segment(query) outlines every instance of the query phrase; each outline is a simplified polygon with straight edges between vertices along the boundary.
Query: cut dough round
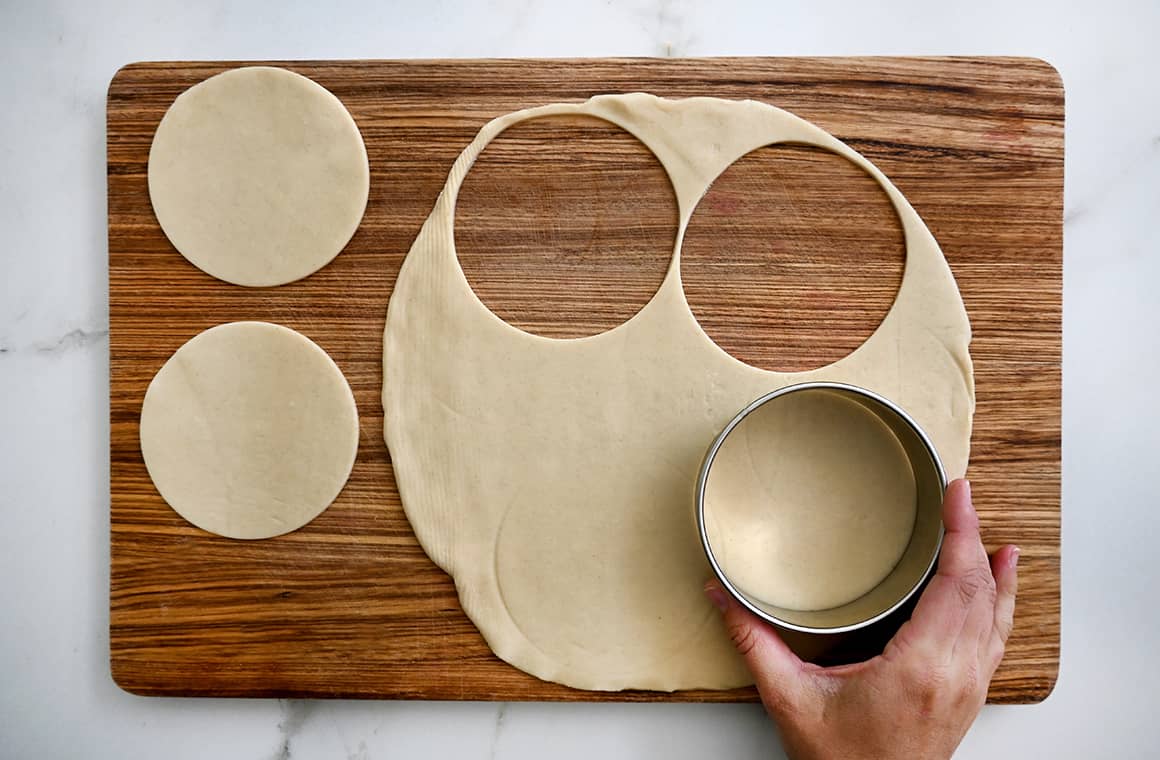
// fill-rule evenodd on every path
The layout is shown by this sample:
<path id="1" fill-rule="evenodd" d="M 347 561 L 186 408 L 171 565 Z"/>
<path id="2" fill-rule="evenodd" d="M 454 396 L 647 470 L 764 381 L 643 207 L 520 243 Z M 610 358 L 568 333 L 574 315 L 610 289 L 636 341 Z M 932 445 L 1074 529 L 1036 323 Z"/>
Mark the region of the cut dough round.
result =
<path id="1" fill-rule="evenodd" d="M 201 270 L 224 281 L 245 286 L 274 286 L 306 277 L 330 262 L 351 239 L 365 211 L 369 189 L 369 168 L 365 147 L 356 123 L 337 97 L 311 80 L 290 71 L 269 67 L 247 67 L 220 73 L 188 89 L 176 98 L 157 128 L 149 154 L 148 179 L 151 202 L 161 228 L 180 253 Z"/>
<path id="2" fill-rule="evenodd" d="M 949 267 L 930 232 L 896 187 L 864 157 L 812 124 L 767 104 L 702 98 L 673 101 L 637 94 L 596 97 L 584 103 L 556 104 L 509 114 L 488 123 L 460 156 L 399 273 L 388 307 L 384 346 L 385 434 L 405 511 L 428 556 L 453 576 L 463 608 L 499 657 L 541 678 L 591 690 L 731 688 L 752 680 L 700 585 L 711 573 L 701 548 L 693 507 L 695 480 L 707 447 L 738 410 L 771 390 L 799 382 L 831 380 L 869 388 L 902 406 L 931 437 L 951 478 L 965 471 L 974 403 L 967 316 Z M 680 281 L 680 246 L 658 292 L 634 317 L 606 332 L 581 339 L 553 340 L 528 334 L 500 320 L 474 295 L 456 259 L 453 234 L 456 193 L 474 160 L 493 137 L 519 121 L 556 114 L 591 114 L 628 130 L 657 155 L 673 182 L 680 214 L 677 241 L 681 240 L 694 208 L 714 179 L 735 160 L 760 147 L 781 142 L 815 145 L 846 157 L 879 181 L 899 216 L 906 240 L 906 265 L 897 298 L 877 330 L 853 353 L 819 369 L 795 374 L 763 371 L 735 360 L 708 338 L 689 309 Z"/>
<path id="3" fill-rule="evenodd" d="M 204 530 L 231 538 L 261 539 L 293 531 L 314 519 L 339 495 L 351 471 L 358 448 L 358 417 L 353 394 L 340 369 L 318 345 L 290 328 L 263 322 L 236 322 L 216 326 L 187 341 L 161 368 L 148 386 L 141 412 L 140 439 L 145 465 L 160 494 L 179 515 Z"/>
<path id="4" fill-rule="evenodd" d="M 706 481 L 705 516 L 710 543 L 723 572 L 748 595 L 777 607 L 802 611 L 834 608 L 861 597 L 888 576 L 905 552 L 914 528 L 917 503 L 915 477 L 903 446 L 887 425 L 865 406 L 834 393 L 788 393 L 759 407 L 742 420 L 719 448 Z"/>

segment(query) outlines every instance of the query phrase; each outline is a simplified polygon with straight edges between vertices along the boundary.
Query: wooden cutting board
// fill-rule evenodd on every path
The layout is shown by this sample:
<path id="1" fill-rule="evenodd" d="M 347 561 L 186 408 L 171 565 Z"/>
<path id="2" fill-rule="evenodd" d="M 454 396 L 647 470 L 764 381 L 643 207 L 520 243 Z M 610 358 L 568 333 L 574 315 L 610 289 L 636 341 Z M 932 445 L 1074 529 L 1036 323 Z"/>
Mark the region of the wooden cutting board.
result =
<path id="1" fill-rule="evenodd" d="M 129 692 L 154 695 L 306 696 L 521 700 L 735 701 L 755 699 L 755 691 L 593 694 L 539 681 L 495 659 L 459 606 L 452 582 L 423 555 L 402 512 L 383 436 L 380 345 L 387 305 L 400 265 L 459 152 L 488 119 L 513 109 L 614 91 L 756 99 L 788 109 L 833 133 L 875 162 L 905 193 L 940 242 L 960 286 L 972 323 L 978 401 L 970 471 L 987 546 L 1016 542 L 1023 548 L 1016 626 L 989 697 L 996 702 L 1038 702 L 1052 690 L 1058 670 L 1060 595 L 1060 445 L 1063 90 L 1057 73 L 1031 58 L 692 59 L 278 62 L 327 86 L 346 104 L 364 134 L 373 175 L 366 218 L 344 253 L 317 274 L 287 286 L 253 290 L 216 281 L 188 264 L 169 244 L 151 212 L 145 173 L 152 134 L 170 102 L 185 88 L 236 63 L 139 63 L 118 71 L 108 93 L 111 531 L 110 645 L 113 678 Z M 352 384 L 361 417 L 360 451 L 351 479 L 336 503 L 304 529 L 275 539 L 247 543 L 215 537 L 190 526 L 165 505 L 148 478 L 138 444 L 138 416 L 148 381 L 175 349 L 202 329 L 233 320 L 271 320 L 299 330 L 328 350 Z M 897 221 L 877 186 L 843 160 L 812 149 L 781 145 L 752 153 L 724 173 L 700 204 L 684 242 L 682 271 L 691 307 L 711 337 L 740 359 L 770 369 L 803 369 L 834 361 L 868 337 L 888 309 L 902 273 L 902 240 Z M 659 285 L 671 254 L 676 218 L 673 194 L 657 161 L 631 137 L 602 122 L 571 118 L 520 125 L 489 146 L 465 183 L 457 214 L 457 238 L 463 267 L 480 297 L 502 318 L 545 336 L 584 335 L 607 329 L 632 315 Z"/>

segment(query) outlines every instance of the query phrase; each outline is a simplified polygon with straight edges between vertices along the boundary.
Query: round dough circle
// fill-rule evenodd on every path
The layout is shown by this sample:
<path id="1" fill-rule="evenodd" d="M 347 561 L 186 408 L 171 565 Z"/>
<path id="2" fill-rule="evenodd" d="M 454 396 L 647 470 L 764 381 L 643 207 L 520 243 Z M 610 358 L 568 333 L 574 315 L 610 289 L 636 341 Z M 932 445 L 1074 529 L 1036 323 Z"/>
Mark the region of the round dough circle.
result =
<path id="1" fill-rule="evenodd" d="M 216 326 L 193 337 L 174 353 L 150 382 L 142 407 L 140 429 L 141 449 L 148 472 L 161 495 L 178 514 L 201 529 L 230 538 L 249 539 L 268 538 L 298 529 L 319 515 L 340 493 L 353 467 L 358 445 L 358 416 L 353 394 L 340 369 L 318 345 L 294 330 L 265 322 L 236 322 Z"/>
<path id="2" fill-rule="evenodd" d="M 704 450 L 739 410 L 767 392 L 799 382 L 826 381 L 854 384 L 889 398 L 907 411 L 932 439 L 951 478 L 965 472 L 974 404 L 969 321 L 949 267 L 934 238 L 902 194 L 873 164 L 838 139 L 792 114 L 758 102 L 698 98 L 667 100 L 636 93 L 540 107 L 504 115 L 484 126 L 450 171 L 442 192 L 401 267 L 388 307 L 384 339 L 384 431 L 404 509 L 427 555 L 453 577 L 464 610 L 499 657 L 534 675 L 585 690 L 731 688 L 753 682 L 717 613 L 699 589 L 711 572 L 702 553 L 692 501 Z M 519 121 L 562 113 L 603 117 L 637 136 L 666 167 L 679 203 L 678 242 L 707 189 L 735 160 L 760 147 L 784 142 L 814 145 L 848 158 L 875 178 L 889 197 L 905 229 L 906 261 L 896 300 L 877 330 L 856 350 L 832 364 L 802 373 L 770 372 L 741 363 L 712 342 L 691 313 L 681 284 L 679 241 L 668 273 L 653 298 L 629 320 L 602 334 L 563 341 L 531 335 L 500 320 L 473 292 L 456 258 L 454 231 L 456 194 L 472 163 L 495 136 Z"/>
<path id="3" fill-rule="evenodd" d="M 177 250 L 199 269 L 226 282 L 247 286 L 274 286 L 306 277 L 329 263 L 351 239 L 363 216 L 369 192 L 369 169 L 366 149 L 356 123 L 337 97 L 310 79 L 286 70 L 269 67 L 245 67 L 214 75 L 179 95 L 159 123 L 149 154 L 148 175 L 150 198 L 160 226 Z"/>
<path id="4" fill-rule="evenodd" d="M 835 608 L 865 595 L 890 574 L 905 552 L 913 531 L 917 507 L 917 491 L 913 471 L 902 444 L 886 424 L 861 404 L 833 393 L 808 391 L 779 397 L 753 411 L 729 434 L 715 457 L 706 482 L 705 515 L 710 543 L 724 573 L 748 595 L 783 609 L 809 611 Z"/>

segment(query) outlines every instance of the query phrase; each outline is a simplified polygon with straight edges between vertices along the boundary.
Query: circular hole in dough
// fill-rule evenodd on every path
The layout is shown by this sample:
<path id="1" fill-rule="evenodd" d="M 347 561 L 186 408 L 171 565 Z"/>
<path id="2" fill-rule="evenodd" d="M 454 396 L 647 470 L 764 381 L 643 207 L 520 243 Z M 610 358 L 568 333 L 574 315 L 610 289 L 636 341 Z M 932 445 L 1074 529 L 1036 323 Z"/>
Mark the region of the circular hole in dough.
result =
<path id="1" fill-rule="evenodd" d="M 897 296 L 905 261 L 905 245 L 900 219 L 883 189 L 862 169 L 837 154 L 812 146 L 781 144 L 758 149 L 741 158 L 716 179 L 691 216 L 682 246 L 681 276 L 688 303 L 702 328 L 726 352 L 749 365 L 776 371 L 805 371 L 832 363 L 854 351 L 878 328 Z"/>
<path id="2" fill-rule="evenodd" d="M 162 498 L 182 517 L 205 531 L 232 538 L 261 539 L 293 531 L 314 519 L 339 495 L 351 471 L 358 447 L 358 417 L 353 394 L 340 369 L 320 347 L 301 334 L 283 326 L 260 322 L 235 322 L 212 327 L 189 340 L 170 357 L 150 383 L 142 406 L 140 430 L 141 447 L 147 469 Z"/>
<path id="3" fill-rule="evenodd" d="M 148 179 L 151 202 L 161 228 L 180 253 L 201 270 L 224 281 L 243 286 L 274 286 L 306 277 L 330 262 L 351 239 L 365 211 L 369 188 L 369 168 L 365 147 L 357 126 L 339 99 L 317 83 L 290 71 L 268 67 L 247 67 L 220 73 L 188 89 L 176 98 L 157 128 L 149 154 Z"/>
<path id="4" fill-rule="evenodd" d="M 465 179 L 457 197 L 455 215 L 455 247 L 462 270 L 479 299 L 502 320 L 528 332 L 552 338 L 574 338 L 606 332 L 632 317 L 650 300 L 660 286 L 672 257 L 677 226 L 677 202 L 669 177 L 653 153 L 631 134 L 605 120 L 588 116 L 552 116 L 528 120 L 509 127 L 488 144 Z"/>

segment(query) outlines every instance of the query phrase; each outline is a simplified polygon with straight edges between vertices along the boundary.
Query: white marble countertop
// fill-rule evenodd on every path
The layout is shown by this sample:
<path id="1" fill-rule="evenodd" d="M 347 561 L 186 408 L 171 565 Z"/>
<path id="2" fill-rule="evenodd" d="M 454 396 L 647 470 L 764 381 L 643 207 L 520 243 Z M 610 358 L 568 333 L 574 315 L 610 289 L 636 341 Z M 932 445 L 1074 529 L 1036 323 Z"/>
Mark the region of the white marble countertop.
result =
<path id="1" fill-rule="evenodd" d="M 776 735 L 757 706 L 528 704 L 152 699 L 127 695 L 110 681 L 107 650 L 108 532 L 107 309 L 104 154 L 104 93 L 113 72 L 125 62 L 147 59 L 247 59 L 649 55 L 1015 54 L 1041 56 L 1060 68 L 1067 90 L 1065 309 L 1063 652 L 1059 686 L 1041 706 L 987 708 L 963 745 L 958 757 L 1152 757 L 1160 745 L 1160 651 L 1155 646 L 1160 610 L 1154 577 L 1160 573 L 1160 512 L 1151 473 L 1159 447 L 1160 261 L 1154 225 L 1160 216 L 1160 104 L 1155 36 L 1160 24 L 1157 2 L 1042 2 L 898 3 L 891 9 L 854 0 L 813 3 L 648 2 L 554 3 L 521 1 L 455 2 L 270 3 L 266 12 L 230 1 L 56 2 L 0 4 L 0 232 L 0 559 L 0 758 L 306 758 L 461 757 L 778 757 Z"/>

